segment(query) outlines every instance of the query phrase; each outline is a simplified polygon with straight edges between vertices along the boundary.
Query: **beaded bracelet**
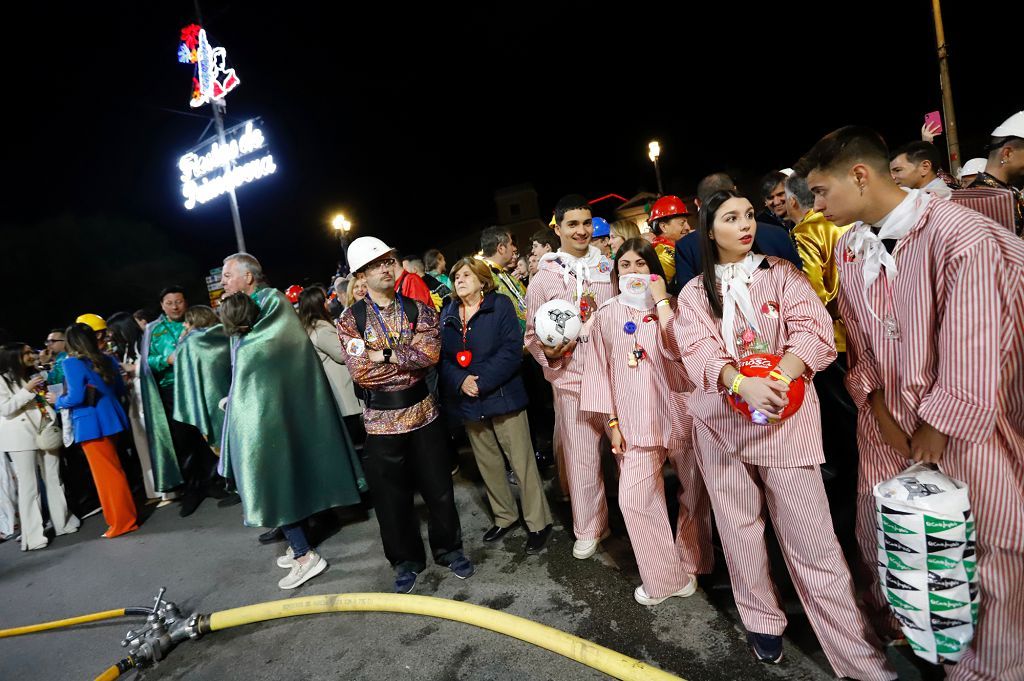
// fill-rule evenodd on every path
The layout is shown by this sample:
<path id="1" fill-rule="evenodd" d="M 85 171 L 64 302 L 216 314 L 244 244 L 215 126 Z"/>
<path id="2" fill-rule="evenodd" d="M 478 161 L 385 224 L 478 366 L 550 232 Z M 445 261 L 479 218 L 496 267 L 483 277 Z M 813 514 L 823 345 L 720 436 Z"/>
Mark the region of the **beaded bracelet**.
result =
<path id="1" fill-rule="evenodd" d="M 738 394 L 739 387 L 742 382 L 746 377 L 741 373 L 737 372 L 737 373 L 731 385 L 730 390 L 731 394 Z"/>

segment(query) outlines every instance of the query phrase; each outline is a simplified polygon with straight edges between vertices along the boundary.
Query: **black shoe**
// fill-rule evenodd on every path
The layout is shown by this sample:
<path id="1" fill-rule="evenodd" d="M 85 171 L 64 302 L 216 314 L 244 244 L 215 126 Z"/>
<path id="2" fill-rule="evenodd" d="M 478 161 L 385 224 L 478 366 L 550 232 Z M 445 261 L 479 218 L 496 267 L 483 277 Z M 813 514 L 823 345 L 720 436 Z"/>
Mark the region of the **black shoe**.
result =
<path id="1" fill-rule="evenodd" d="M 209 497 L 219 500 L 227 498 L 229 494 L 222 485 L 214 483 L 207 486 L 205 493 Z"/>
<path id="2" fill-rule="evenodd" d="M 552 525 L 551 523 L 538 532 L 528 532 L 528 539 L 526 545 L 525 552 L 530 555 L 535 555 L 541 552 L 549 538 L 552 530 Z"/>
<path id="3" fill-rule="evenodd" d="M 224 508 L 236 505 L 241 503 L 240 496 L 236 493 L 229 493 L 228 495 L 218 501 L 217 506 L 220 508 Z"/>
<path id="4" fill-rule="evenodd" d="M 771 664 L 775 664 L 781 661 L 783 654 L 783 640 L 781 636 L 747 632 L 747 638 L 748 642 L 754 655 L 759 661 Z"/>
<path id="5" fill-rule="evenodd" d="M 181 500 L 179 513 L 180 517 L 185 517 L 189 516 L 195 512 L 203 500 L 202 496 L 197 495 L 193 496 L 186 496 Z"/>
<path id="6" fill-rule="evenodd" d="M 283 531 L 279 528 L 273 528 L 259 535 L 258 540 L 260 544 L 270 544 L 286 540 Z"/>
<path id="7" fill-rule="evenodd" d="M 507 527 L 492 526 L 483 536 L 483 542 L 493 542 L 498 540 L 514 529 L 518 524 L 514 524 Z"/>

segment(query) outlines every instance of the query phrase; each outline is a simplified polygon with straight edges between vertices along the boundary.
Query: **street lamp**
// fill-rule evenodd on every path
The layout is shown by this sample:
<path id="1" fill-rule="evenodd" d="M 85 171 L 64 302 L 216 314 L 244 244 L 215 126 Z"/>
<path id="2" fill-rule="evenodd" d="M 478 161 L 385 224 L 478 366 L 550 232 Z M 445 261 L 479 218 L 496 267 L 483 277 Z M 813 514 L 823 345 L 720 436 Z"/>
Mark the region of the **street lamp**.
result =
<path id="1" fill-rule="evenodd" d="M 661 151 L 660 144 L 657 140 L 649 142 L 649 150 L 648 155 L 655 168 L 659 195 L 664 195 L 660 171 L 660 167 L 658 161 Z"/>
<path id="2" fill-rule="evenodd" d="M 349 267 L 347 257 L 347 237 L 352 227 L 352 223 L 343 214 L 339 213 L 334 216 L 331 223 L 339 238 L 340 250 L 340 256 L 338 272 L 339 276 L 346 277 L 349 273 Z"/>

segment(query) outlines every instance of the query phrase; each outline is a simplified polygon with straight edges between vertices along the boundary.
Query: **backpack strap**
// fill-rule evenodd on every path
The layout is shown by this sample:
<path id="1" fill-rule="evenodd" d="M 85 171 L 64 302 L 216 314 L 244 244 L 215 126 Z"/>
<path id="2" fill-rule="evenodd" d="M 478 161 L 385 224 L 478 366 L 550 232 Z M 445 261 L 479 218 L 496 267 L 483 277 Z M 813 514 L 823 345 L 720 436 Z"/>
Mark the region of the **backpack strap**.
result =
<path id="1" fill-rule="evenodd" d="M 354 303 L 352 307 L 352 311 L 358 331 L 362 339 L 365 335 L 365 331 L 367 316 L 367 306 L 365 300 L 359 300 Z"/>

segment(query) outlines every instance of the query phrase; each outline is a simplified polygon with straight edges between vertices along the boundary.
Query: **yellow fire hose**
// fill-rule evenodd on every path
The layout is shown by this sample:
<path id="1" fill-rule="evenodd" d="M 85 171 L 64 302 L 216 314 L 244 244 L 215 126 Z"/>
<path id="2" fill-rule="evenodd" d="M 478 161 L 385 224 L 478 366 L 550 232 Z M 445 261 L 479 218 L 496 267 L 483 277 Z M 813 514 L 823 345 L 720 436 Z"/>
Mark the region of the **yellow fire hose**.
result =
<path id="1" fill-rule="evenodd" d="M 332 612 L 392 612 L 436 617 L 469 624 L 513 637 L 559 654 L 617 678 L 629 681 L 681 681 L 677 677 L 622 654 L 551 627 L 510 614 L 463 602 L 424 596 L 374 593 L 353 593 L 303 597 L 263 603 L 213 613 L 200 621 L 200 630 L 212 632 L 262 621 L 302 615 Z"/>
<path id="2" fill-rule="evenodd" d="M 125 616 L 138 615 L 145 616 L 149 611 L 144 608 L 123 608 L 98 612 L 65 619 L 25 626 L 0 630 L 0 638 L 11 637 L 61 628 Z"/>
<path id="3" fill-rule="evenodd" d="M 249 624 L 294 616 L 336 612 L 391 612 L 435 617 L 469 624 L 519 639 L 581 663 L 616 678 L 628 681 L 682 681 L 680 678 L 617 652 L 554 628 L 513 615 L 464 602 L 424 596 L 374 593 L 352 593 L 303 597 L 262 603 L 217 612 L 199 617 L 198 624 L 199 633 L 204 634 Z M 124 616 L 149 614 L 150 609 L 131 607 L 94 613 L 40 624 L 0 630 L 0 638 L 23 635 Z M 95 681 L 112 681 L 136 665 L 136 659 L 129 657 L 105 670 Z"/>

